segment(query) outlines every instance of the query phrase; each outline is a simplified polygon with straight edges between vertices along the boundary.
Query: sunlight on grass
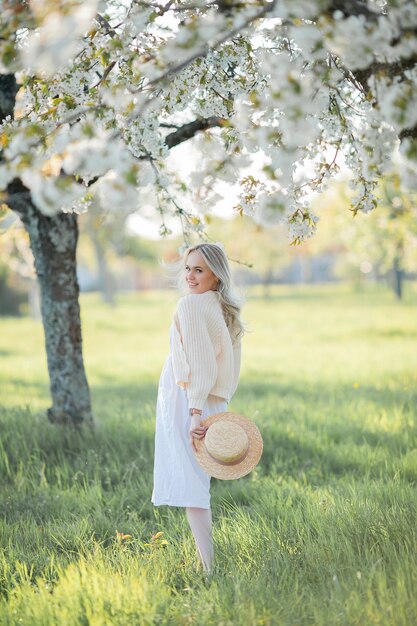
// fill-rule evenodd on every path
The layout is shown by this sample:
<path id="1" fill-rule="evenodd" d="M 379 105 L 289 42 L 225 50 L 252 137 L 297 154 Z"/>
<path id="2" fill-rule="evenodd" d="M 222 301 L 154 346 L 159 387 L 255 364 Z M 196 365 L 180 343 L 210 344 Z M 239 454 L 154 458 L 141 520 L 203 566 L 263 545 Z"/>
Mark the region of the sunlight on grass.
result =
<path id="1" fill-rule="evenodd" d="M 45 413 L 50 401 L 41 324 L 29 319 L 0 319 L 1 388 L 0 393 L 0 548 L 0 624 L 64 625 L 189 624 L 244 626 L 286 624 L 409 626 L 417 621 L 416 514 L 417 298 L 411 294 L 404 303 L 395 303 L 387 290 L 353 293 L 341 286 L 307 288 L 276 287 L 266 301 L 256 289 L 251 291 L 243 313 L 250 332 L 245 336 L 241 382 L 230 408 L 255 419 L 264 437 L 264 454 L 253 474 L 236 481 L 212 481 L 212 497 L 217 570 L 209 583 L 199 569 L 194 544 L 182 510 L 151 505 L 155 399 L 159 373 L 169 348 L 168 329 L 176 298 L 175 293 L 150 293 L 120 296 L 116 308 L 105 306 L 95 294 L 82 296 L 84 349 L 96 420 L 96 432 L 73 432 L 47 423 Z"/>

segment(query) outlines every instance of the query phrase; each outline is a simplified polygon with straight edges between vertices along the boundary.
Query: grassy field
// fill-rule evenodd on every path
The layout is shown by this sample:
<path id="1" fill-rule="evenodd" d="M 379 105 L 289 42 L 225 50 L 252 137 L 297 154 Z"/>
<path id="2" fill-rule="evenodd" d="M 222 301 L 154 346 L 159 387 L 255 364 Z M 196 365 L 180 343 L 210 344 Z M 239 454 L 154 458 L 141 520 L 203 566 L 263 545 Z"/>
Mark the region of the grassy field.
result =
<path id="1" fill-rule="evenodd" d="M 297 289 L 277 288 L 268 301 L 253 290 L 243 311 L 249 332 L 245 338 L 241 382 L 230 408 L 255 419 L 264 437 L 264 455 L 255 472 L 239 481 L 211 482 L 217 572 L 208 583 L 198 567 L 193 540 L 182 509 L 151 506 L 155 398 L 159 373 L 168 349 L 168 328 L 176 297 L 172 292 L 119 297 L 117 308 L 104 307 L 97 296 L 82 296 L 85 360 L 94 402 L 96 432 L 75 433 L 46 423 L 49 392 L 41 324 L 29 319 L 0 319 L 0 354 L 1 358 L 0 417 L 0 624 L 36 626 L 189 624 L 221 626 L 286 625 L 374 625 L 411 626 L 417 623 L 416 425 L 417 401 L 417 295 L 409 294 L 403 303 L 396 303 L 388 291 L 353 293 L 340 286 Z"/>

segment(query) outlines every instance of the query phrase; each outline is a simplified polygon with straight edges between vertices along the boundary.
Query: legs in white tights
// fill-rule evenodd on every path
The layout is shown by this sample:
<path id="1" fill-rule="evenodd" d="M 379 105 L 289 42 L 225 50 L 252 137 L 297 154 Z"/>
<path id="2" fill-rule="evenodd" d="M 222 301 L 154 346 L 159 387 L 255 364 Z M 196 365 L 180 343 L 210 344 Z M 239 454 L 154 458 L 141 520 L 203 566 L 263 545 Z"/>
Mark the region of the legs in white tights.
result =
<path id="1" fill-rule="evenodd" d="M 204 570 L 211 573 L 214 556 L 214 553 L 212 537 L 212 516 L 211 509 L 206 509 L 191 507 L 186 507 L 186 512 L 188 521 L 193 534 L 197 549 L 198 554 Z"/>

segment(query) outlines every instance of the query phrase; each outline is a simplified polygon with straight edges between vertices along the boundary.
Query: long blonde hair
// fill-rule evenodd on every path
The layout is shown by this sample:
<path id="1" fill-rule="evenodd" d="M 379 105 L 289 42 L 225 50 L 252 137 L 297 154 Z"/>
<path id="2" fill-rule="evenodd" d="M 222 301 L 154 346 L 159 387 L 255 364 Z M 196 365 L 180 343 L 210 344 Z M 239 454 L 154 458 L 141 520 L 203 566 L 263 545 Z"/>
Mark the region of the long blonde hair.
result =
<path id="1" fill-rule="evenodd" d="M 184 269 L 189 254 L 193 251 L 199 251 L 202 255 L 208 267 L 218 279 L 217 291 L 219 295 L 219 299 L 222 309 L 223 315 L 233 343 L 234 344 L 244 335 L 244 327 L 240 317 L 240 311 L 244 301 L 235 293 L 233 279 L 226 254 L 224 250 L 219 244 L 209 243 L 199 243 L 186 249 L 183 258 L 179 278 L 178 285 L 183 292 L 186 285 Z"/>

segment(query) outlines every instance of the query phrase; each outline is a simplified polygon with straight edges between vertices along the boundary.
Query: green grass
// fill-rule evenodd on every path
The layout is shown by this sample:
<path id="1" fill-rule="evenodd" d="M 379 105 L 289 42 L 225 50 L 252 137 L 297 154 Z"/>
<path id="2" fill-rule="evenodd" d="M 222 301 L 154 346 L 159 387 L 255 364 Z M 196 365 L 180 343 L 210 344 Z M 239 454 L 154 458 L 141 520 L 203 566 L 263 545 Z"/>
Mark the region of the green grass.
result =
<path id="1" fill-rule="evenodd" d="M 182 509 L 151 505 L 154 416 L 158 377 L 168 349 L 168 328 L 176 297 L 174 293 L 152 293 L 120 297 L 117 308 L 105 307 L 96 296 L 82 296 L 85 360 L 93 397 L 96 431 L 76 433 L 47 423 L 44 412 L 50 402 L 41 324 L 28 319 L 0 319 L 1 386 L 0 391 L 0 624 L 39 626 L 176 624 L 221 625 L 374 625 L 411 626 L 417 622 L 416 408 L 417 404 L 417 296 L 410 292 L 403 303 L 396 303 L 388 291 L 372 290 L 357 294 L 335 286 L 311 288 L 276 288 L 268 301 L 252 290 L 243 314 L 250 332 L 245 336 L 241 382 L 230 407 L 257 421 L 264 437 L 264 455 L 254 473 L 238 481 L 212 481 L 216 574 L 208 584 L 198 566 L 193 541 Z M 132 536 L 117 540 L 116 531 Z M 150 540 L 158 532 L 164 532 L 160 539 Z"/>

